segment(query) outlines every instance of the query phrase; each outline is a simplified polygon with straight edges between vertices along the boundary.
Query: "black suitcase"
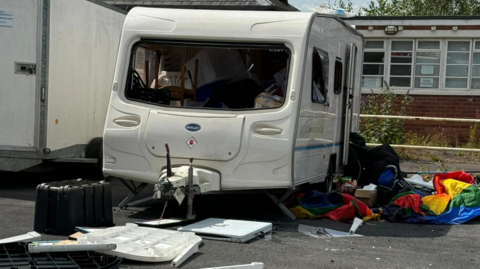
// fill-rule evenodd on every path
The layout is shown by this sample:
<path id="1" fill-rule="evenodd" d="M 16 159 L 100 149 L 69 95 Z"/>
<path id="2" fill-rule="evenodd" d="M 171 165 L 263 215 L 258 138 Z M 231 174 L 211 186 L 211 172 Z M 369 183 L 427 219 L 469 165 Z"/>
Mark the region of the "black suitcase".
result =
<path id="1" fill-rule="evenodd" d="M 111 192 L 111 185 L 107 182 L 102 181 L 74 180 L 67 180 L 58 182 L 44 183 L 37 186 L 34 226 L 35 231 L 48 234 L 63 235 L 69 235 L 75 232 L 75 226 L 98 227 L 106 227 L 113 226 L 113 216 Z"/>

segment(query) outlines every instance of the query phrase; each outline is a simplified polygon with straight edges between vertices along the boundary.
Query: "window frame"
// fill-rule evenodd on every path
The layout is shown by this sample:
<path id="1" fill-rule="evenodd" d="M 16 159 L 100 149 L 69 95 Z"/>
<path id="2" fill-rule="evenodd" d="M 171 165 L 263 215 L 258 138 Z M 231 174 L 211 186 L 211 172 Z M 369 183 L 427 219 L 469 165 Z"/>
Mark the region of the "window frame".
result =
<path id="1" fill-rule="evenodd" d="M 480 48 L 478 49 L 475 48 L 476 43 L 480 44 L 480 39 L 473 39 L 471 61 L 471 69 L 469 73 L 471 74 L 470 82 L 470 86 L 469 90 L 471 91 L 480 90 L 480 85 L 478 88 L 474 88 L 472 87 L 473 83 L 473 79 L 479 79 L 480 81 L 480 76 L 474 76 L 473 73 L 473 67 L 476 66 L 479 68 L 480 68 L 480 63 L 476 64 L 474 62 L 474 56 L 475 54 L 479 54 L 480 56 Z"/>
<path id="2" fill-rule="evenodd" d="M 445 68 L 444 65 L 444 59 L 446 58 L 443 51 L 444 47 L 444 39 L 416 39 L 415 42 L 414 62 L 413 79 L 413 84 L 411 88 L 416 91 L 423 91 L 428 90 L 441 91 L 444 89 L 443 85 L 442 76 L 444 79 L 443 73 Z M 419 64 L 416 59 L 417 57 L 417 52 L 424 52 L 428 53 L 429 52 L 436 53 L 436 52 L 440 53 L 440 62 L 437 64 L 430 64 L 439 66 L 439 72 L 438 76 L 418 75 L 418 78 L 438 78 L 438 88 L 429 88 L 415 87 L 415 82 L 417 77 L 416 72 L 417 65 L 425 65 L 423 64 Z M 420 49 L 418 43 L 422 41 L 437 41 L 440 45 L 440 49 Z"/>
<path id="3" fill-rule="evenodd" d="M 443 39 L 444 45 L 443 49 L 444 55 L 445 55 L 443 64 L 444 68 L 442 83 L 443 83 L 442 91 L 472 91 L 470 83 L 471 77 L 472 66 L 473 58 L 472 60 L 473 54 L 472 50 L 473 52 L 474 39 Z M 468 51 L 469 55 L 468 60 L 469 58 L 468 68 L 470 69 L 468 70 L 466 80 L 467 78 L 467 87 L 465 88 L 447 88 L 446 84 L 447 78 L 447 74 L 446 75 L 448 65 L 465 65 L 463 64 L 449 64 L 447 63 L 448 59 L 448 44 L 450 41 L 457 42 L 467 41 L 470 42 L 470 50 Z M 464 77 L 448 77 L 449 78 L 466 78 Z M 462 51 L 452 51 L 450 52 L 457 53 Z"/>
<path id="4" fill-rule="evenodd" d="M 310 83 L 311 87 L 311 102 L 313 103 L 327 105 L 328 103 L 328 89 L 329 67 L 329 56 L 328 52 L 316 47 L 313 47 L 313 51 L 311 66 L 311 68 L 312 66 Z M 322 70 L 322 77 L 325 91 L 324 92 L 324 101 L 316 101 L 315 102 L 313 92 L 314 94 L 313 81 L 313 56 L 315 56 L 315 52 L 317 53 L 320 58 L 320 61 Z M 321 56 L 322 56 L 327 59 L 325 63 Z"/>
<path id="5" fill-rule="evenodd" d="M 388 60 L 386 55 L 388 49 L 386 43 L 387 45 L 388 40 L 386 39 L 367 39 L 369 40 L 365 40 L 364 54 L 362 55 L 362 59 L 361 88 L 376 89 L 380 89 L 384 87 L 386 79 L 387 74 L 386 73 L 386 67 Z M 384 60 L 382 63 L 378 63 L 364 62 L 363 60 L 365 57 L 365 52 L 383 52 L 384 54 Z M 383 67 L 383 75 L 365 75 L 364 76 L 363 71 L 365 64 L 378 65 L 384 66 Z M 382 78 L 380 87 L 365 87 L 363 86 L 363 82 L 365 77 L 369 77 Z M 368 42 L 369 41 L 382 41 L 383 43 L 383 48 L 366 48 L 366 42 Z"/>
<path id="6" fill-rule="evenodd" d="M 168 40 L 158 39 L 142 38 L 139 40 L 134 42 L 127 50 L 129 54 L 124 69 L 126 75 L 122 77 L 125 84 L 120 96 L 126 103 L 148 107 L 155 109 L 171 109 L 175 110 L 179 109 L 203 111 L 220 111 L 223 113 L 238 113 L 238 111 L 243 111 L 243 113 L 255 113 L 283 109 L 291 99 L 287 98 L 291 93 L 291 74 L 293 62 L 293 51 L 292 47 L 285 43 L 256 43 L 248 42 L 236 43 L 220 41 L 209 42 L 190 40 Z M 132 82 L 132 72 L 131 68 L 134 67 L 136 53 L 136 49 L 142 44 L 153 44 L 183 47 L 212 48 L 235 49 L 281 50 L 285 50 L 288 55 L 288 59 L 286 62 L 287 73 L 285 97 L 282 105 L 278 107 L 254 108 L 226 109 L 222 109 L 207 107 L 201 107 L 203 108 L 184 106 L 180 107 L 153 103 L 129 97 L 128 92 Z"/>
<path id="7" fill-rule="evenodd" d="M 391 39 L 389 40 L 388 41 L 388 47 L 386 51 L 388 52 L 388 68 L 384 71 L 384 73 L 388 73 L 386 81 L 388 81 L 388 84 L 390 88 L 397 89 L 410 89 L 414 87 L 415 61 L 414 56 L 415 58 L 416 49 L 415 45 L 416 45 L 415 39 Z M 397 42 L 395 41 L 408 41 L 412 42 L 412 50 L 410 51 L 394 51 L 397 52 L 404 52 L 408 53 L 408 52 L 412 53 L 412 62 L 408 64 L 409 63 L 392 63 L 392 54 L 393 42 Z M 391 75 L 392 65 L 401 65 L 406 66 L 410 65 L 411 67 L 410 78 L 410 86 L 404 87 L 406 86 L 392 86 L 390 81 L 392 77 L 405 78 L 409 76 L 403 75 Z"/>

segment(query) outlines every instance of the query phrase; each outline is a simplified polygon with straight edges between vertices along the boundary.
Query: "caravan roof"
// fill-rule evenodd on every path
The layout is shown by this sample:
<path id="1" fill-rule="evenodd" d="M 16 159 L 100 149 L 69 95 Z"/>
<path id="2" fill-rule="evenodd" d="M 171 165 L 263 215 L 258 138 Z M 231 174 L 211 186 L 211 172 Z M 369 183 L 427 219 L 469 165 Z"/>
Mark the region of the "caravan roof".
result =
<path id="1" fill-rule="evenodd" d="M 123 38 L 138 36 L 148 36 L 154 38 L 158 35 L 159 38 L 180 39 L 194 39 L 200 41 L 218 41 L 227 39 L 230 41 L 253 41 L 268 38 L 282 42 L 303 39 L 315 14 L 310 12 L 284 12 L 250 11 L 190 10 L 151 8 L 134 8 L 128 14 L 124 26 L 124 34 Z"/>

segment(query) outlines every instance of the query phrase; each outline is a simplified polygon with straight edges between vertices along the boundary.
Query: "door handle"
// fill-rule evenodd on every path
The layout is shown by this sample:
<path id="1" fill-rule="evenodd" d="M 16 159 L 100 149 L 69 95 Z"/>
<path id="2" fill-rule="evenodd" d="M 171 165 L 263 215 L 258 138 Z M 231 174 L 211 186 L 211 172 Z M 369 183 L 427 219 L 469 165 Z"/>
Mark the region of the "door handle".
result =
<path id="1" fill-rule="evenodd" d="M 124 118 L 119 118 L 112 121 L 119 126 L 126 127 L 135 127 L 139 125 L 140 123 L 140 119 Z"/>
<path id="2" fill-rule="evenodd" d="M 263 135 L 275 135 L 282 134 L 283 130 L 282 129 L 272 128 L 258 127 L 260 128 L 255 128 L 255 133 Z"/>

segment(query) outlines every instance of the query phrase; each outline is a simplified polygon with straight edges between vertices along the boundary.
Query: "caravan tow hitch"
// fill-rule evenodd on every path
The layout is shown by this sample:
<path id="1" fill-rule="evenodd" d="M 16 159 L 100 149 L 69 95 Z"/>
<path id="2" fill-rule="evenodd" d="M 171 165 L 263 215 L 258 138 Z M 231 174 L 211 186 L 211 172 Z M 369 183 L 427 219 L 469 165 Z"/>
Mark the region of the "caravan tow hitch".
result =
<path id="1" fill-rule="evenodd" d="M 185 173 L 179 172 L 176 174 L 172 172 L 172 169 L 170 157 L 170 151 L 167 142 L 165 145 L 167 153 L 166 157 L 167 159 L 167 172 L 161 175 L 158 183 L 154 187 L 154 193 L 153 198 L 157 200 L 160 199 L 165 198 L 166 200 L 170 200 L 174 198 L 181 204 L 186 196 L 187 198 L 187 220 L 193 220 L 197 217 L 193 213 L 193 200 L 195 195 L 200 193 L 199 187 L 193 185 L 193 158 L 188 159 L 190 162 L 188 170 L 188 176 L 186 177 Z M 185 183 L 185 177 L 188 180 Z"/>

